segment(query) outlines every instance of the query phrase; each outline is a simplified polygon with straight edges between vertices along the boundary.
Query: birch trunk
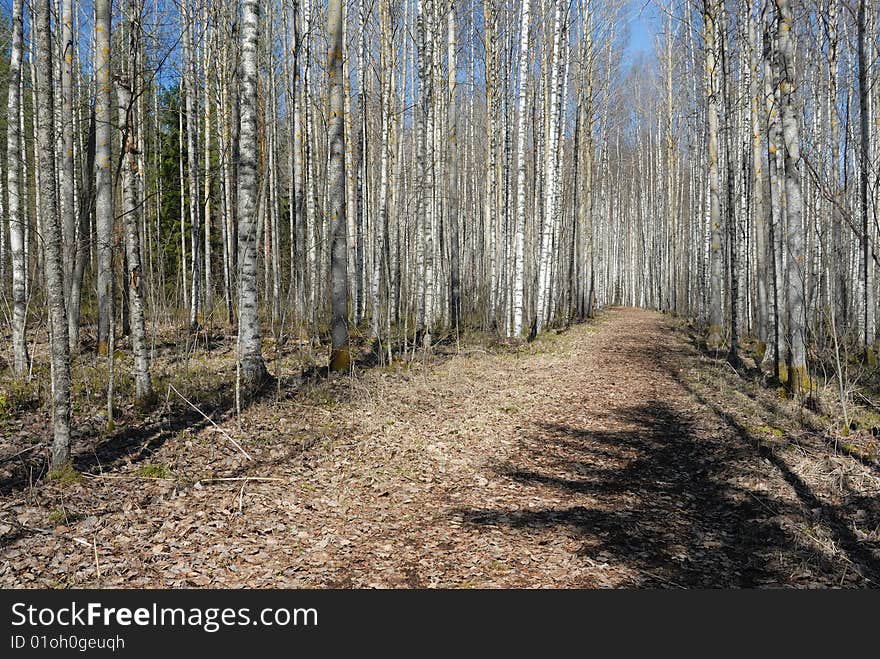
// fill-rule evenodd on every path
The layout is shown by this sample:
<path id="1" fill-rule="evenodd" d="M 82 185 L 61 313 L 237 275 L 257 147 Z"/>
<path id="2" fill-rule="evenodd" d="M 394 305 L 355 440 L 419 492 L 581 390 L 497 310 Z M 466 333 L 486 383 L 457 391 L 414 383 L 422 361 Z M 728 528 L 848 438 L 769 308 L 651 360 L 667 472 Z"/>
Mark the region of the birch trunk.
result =
<path id="1" fill-rule="evenodd" d="M 388 237 L 388 216 L 389 170 L 392 146 L 392 93 L 394 73 L 393 30 L 390 0 L 380 0 L 379 6 L 380 54 L 379 80 L 380 88 L 381 131 L 380 152 L 380 184 L 378 204 L 377 230 L 371 284 L 371 329 L 372 337 L 377 340 L 380 336 L 381 306 L 380 290 L 384 256 Z M 390 278 L 387 285 L 391 286 Z"/>
<path id="2" fill-rule="evenodd" d="M 19 173 L 22 161 L 20 125 L 18 119 L 21 107 L 20 85 L 22 73 L 23 27 L 23 0 L 13 0 L 12 15 L 12 37 L 9 84 L 7 103 L 7 186 L 8 200 L 7 207 L 10 241 L 10 251 L 12 271 L 12 327 L 13 371 L 19 378 L 27 373 L 29 361 L 26 340 L 26 324 L 27 302 L 25 246 L 24 242 L 25 226 L 23 214 L 27 199 L 27 195 L 22 199 Z"/>
<path id="3" fill-rule="evenodd" d="M 95 215 L 97 250 L 98 322 L 98 353 L 104 355 L 108 354 L 111 317 L 114 313 L 113 286 L 113 240 L 114 218 L 112 176 L 111 170 L 112 114 L 113 105 L 111 67 L 111 23 L 110 0 L 95 0 L 95 15 L 96 125 L 96 204 Z"/>
<path id="4" fill-rule="evenodd" d="M 768 291 L 767 242 L 768 221 L 764 195 L 765 159 L 762 149 L 762 141 L 759 67 L 757 55 L 759 46 L 756 39 L 755 20 L 750 6 L 747 26 L 750 78 L 749 101 L 749 117 L 751 132 L 752 186 L 753 209 L 755 222 L 757 286 L 757 320 L 756 325 L 758 340 L 768 342 L 768 308 L 769 304 Z"/>
<path id="5" fill-rule="evenodd" d="M 63 240 L 63 255 L 64 289 L 66 299 L 70 299 L 72 281 L 74 274 L 77 247 L 76 238 L 76 220 L 77 216 L 74 205 L 73 119 L 72 91 L 73 71 L 73 54 L 74 50 L 73 37 L 72 0 L 61 0 L 61 84 L 60 121 L 61 137 L 59 146 L 61 151 L 58 165 L 59 207 Z M 76 346 L 70 345 L 71 352 Z"/>
<path id="6" fill-rule="evenodd" d="M 199 186 L 199 146 L 198 109 L 197 56 L 195 51 L 193 18 L 191 14 L 192 9 L 187 3 L 184 13 L 185 26 L 183 39 L 186 68 L 184 87 L 186 119 L 187 169 L 190 221 L 191 273 L 190 277 L 191 291 L 190 297 L 189 324 L 192 329 L 199 327 L 201 317 L 201 269 L 200 244 L 201 240 Z"/>
<path id="7" fill-rule="evenodd" d="M 266 378 L 267 372 L 262 356 L 257 300 L 257 183 L 257 83 L 258 67 L 257 63 L 259 24 L 259 3 L 255 0 L 243 0 L 243 13 L 239 148 L 238 208 L 239 316 L 238 346 L 241 378 L 246 388 L 255 388 Z"/>
<path id="8" fill-rule="evenodd" d="M 329 213 L 332 234 L 331 255 L 331 278 L 332 348 L 330 367 L 332 371 L 347 371 L 350 366 L 350 356 L 348 344 L 348 293 L 346 233 L 346 186 L 344 120 L 343 39 L 342 0 L 328 0 L 328 61 L 327 76 L 330 96 L 329 139 Z"/>
<path id="9" fill-rule="evenodd" d="M 721 206 L 719 146 L 719 123 L 721 83 L 721 62 L 718 54 L 720 13 L 722 9 L 719 0 L 706 0 L 704 4 L 704 14 L 708 100 L 708 182 L 710 201 L 710 252 L 709 323 L 708 342 L 711 347 L 718 348 L 722 345 L 723 307 L 723 240 Z"/>
<path id="10" fill-rule="evenodd" d="M 457 103 L 456 28 L 456 9 L 455 0 L 449 0 L 448 13 L 447 63 L 449 83 L 447 121 L 449 130 L 447 147 L 449 155 L 448 182 L 448 207 L 447 211 L 449 239 L 450 313 L 450 325 L 454 331 L 459 329 L 461 308 L 460 291 L 459 230 L 459 193 L 458 170 L 459 154 L 457 150 Z"/>
<path id="11" fill-rule="evenodd" d="M 419 306 L 417 328 L 422 337 L 424 346 L 429 348 L 431 340 L 433 297 L 433 246 L 431 242 L 433 217 L 433 154 L 430 150 L 432 127 L 431 117 L 433 98 L 433 83 L 431 53 L 432 42 L 430 24 L 433 14 L 433 0 L 418 0 L 417 14 L 418 28 L 418 71 L 419 81 L 418 172 L 419 181 L 418 236 L 417 266 L 420 272 L 419 293 Z"/>
<path id="12" fill-rule="evenodd" d="M 863 296 L 860 323 L 860 344 L 866 350 L 872 347 L 875 340 L 874 313 L 874 300 L 871 261 L 871 235 L 874 229 L 869 223 L 871 158 L 870 78 L 869 69 L 871 65 L 868 55 L 870 46 L 868 42 L 871 37 L 867 32 L 868 12 L 868 0 L 858 0 L 857 15 L 859 113 L 860 142 L 859 159 L 859 203 L 861 226 L 861 271 Z"/>
<path id="13" fill-rule="evenodd" d="M 136 78 L 129 72 L 128 80 L 117 84 L 117 93 L 119 104 L 119 121 L 125 137 L 122 147 L 122 188 L 123 220 L 126 249 L 127 281 L 130 311 L 130 325 L 137 403 L 143 407 L 150 406 L 153 397 L 145 323 L 144 280 L 142 264 L 140 236 L 141 208 L 138 185 L 137 134 L 138 124 L 132 101 L 131 86 Z"/>
<path id="14" fill-rule="evenodd" d="M 795 93 L 795 68 L 794 64 L 795 42 L 792 11 L 790 0 L 776 0 L 778 24 L 778 43 L 780 59 L 780 82 L 783 138 L 784 143 L 785 192 L 787 268 L 788 282 L 786 300 L 790 348 L 789 353 L 789 386 L 794 395 L 803 395 L 809 392 L 810 386 L 806 361 L 806 331 L 804 235 L 802 220 L 803 213 L 801 183 L 800 143 Z"/>
<path id="15" fill-rule="evenodd" d="M 40 196 L 39 211 L 42 219 L 45 281 L 49 313 L 52 389 L 53 435 L 50 462 L 52 470 L 65 469 L 70 462 L 70 365 L 63 277 L 62 237 L 56 200 L 57 191 L 56 178 L 53 71 L 53 43 L 51 29 L 51 9 L 49 0 L 38 0 L 36 9 L 36 85 L 39 92 L 37 150 L 43 192 Z"/>
<path id="16" fill-rule="evenodd" d="M 838 114 L 839 74 L 838 15 L 839 0 L 829 0 L 827 19 L 829 87 L 828 92 L 829 102 L 828 106 L 832 181 L 834 199 L 831 210 L 832 216 L 831 241 L 832 245 L 830 271 L 832 295 L 837 328 L 845 335 L 847 326 L 847 309 L 848 305 L 847 270 L 845 266 L 846 248 L 843 238 L 843 221 L 841 208 L 845 202 L 845 185 L 840 176 L 840 131 Z"/>
<path id="17" fill-rule="evenodd" d="M 512 331 L 513 337 L 521 337 L 523 333 L 523 319 L 525 314 L 524 293 L 525 267 L 524 260 L 525 252 L 526 208 L 526 162 L 525 145 L 526 141 L 528 77 L 530 57 L 529 52 L 530 17 L 531 0 L 524 0 L 520 28 L 520 35 L 517 114 L 517 203 L 514 248 L 513 326 Z"/>
<path id="18" fill-rule="evenodd" d="M 557 157 L 557 141 L 559 110 L 559 92 L 558 94 L 562 24 L 562 0 L 554 0 L 555 9 L 552 35 L 553 39 L 549 86 L 550 98 L 547 111 L 548 115 L 547 137 L 545 138 L 544 167 L 544 211 L 540 250 L 535 329 L 538 334 L 542 331 L 549 312 L 549 304 L 554 233 L 554 227 L 556 220 L 556 182 L 555 176 Z"/>

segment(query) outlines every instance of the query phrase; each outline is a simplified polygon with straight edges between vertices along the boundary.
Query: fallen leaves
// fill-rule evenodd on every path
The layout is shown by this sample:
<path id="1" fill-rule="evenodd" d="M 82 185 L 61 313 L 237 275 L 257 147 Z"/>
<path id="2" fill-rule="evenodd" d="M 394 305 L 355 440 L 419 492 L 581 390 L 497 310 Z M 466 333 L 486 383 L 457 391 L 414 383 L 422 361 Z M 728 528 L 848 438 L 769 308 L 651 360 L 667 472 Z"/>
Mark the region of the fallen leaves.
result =
<path id="1" fill-rule="evenodd" d="M 225 438 L 220 419 L 171 434 L 150 452 L 150 463 L 169 465 L 173 480 L 136 478 L 138 461 L 123 462 L 101 476 L 61 489 L 48 483 L 0 500 L 0 584 L 7 586 L 228 587 L 645 587 L 772 585 L 865 585 L 852 549 L 830 525 L 826 509 L 844 515 L 860 548 L 877 549 L 879 516 L 876 484 L 844 455 L 827 464 L 817 455 L 782 457 L 822 503 L 818 517 L 798 496 L 773 460 L 760 457 L 709 405 L 740 415 L 743 427 L 767 426 L 758 410 L 763 392 L 743 396 L 729 373 L 722 384 L 709 365 L 655 314 L 628 310 L 609 313 L 597 332 L 587 324 L 522 349 L 452 355 L 433 363 L 388 372 L 368 371 L 351 386 L 342 380 L 318 385 L 308 401 L 296 396 L 255 404 L 242 415 L 242 434 L 233 434 L 251 460 Z M 841 492 L 843 465 L 851 488 L 852 505 Z M 47 521 L 53 510 L 66 514 L 58 524 Z"/>

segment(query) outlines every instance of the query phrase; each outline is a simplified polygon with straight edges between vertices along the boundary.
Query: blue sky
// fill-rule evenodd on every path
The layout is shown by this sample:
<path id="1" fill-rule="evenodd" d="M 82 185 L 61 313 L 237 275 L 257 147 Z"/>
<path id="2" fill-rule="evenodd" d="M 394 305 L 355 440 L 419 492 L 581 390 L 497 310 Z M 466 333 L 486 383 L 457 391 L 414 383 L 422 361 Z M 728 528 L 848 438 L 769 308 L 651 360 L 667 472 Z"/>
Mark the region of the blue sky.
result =
<path id="1" fill-rule="evenodd" d="M 625 59 L 631 63 L 640 53 L 649 56 L 653 55 L 655 36 L 662 30 L 662 24 L 659 12 L 651 0 L 633 0 L 627 16 L 629 21 L 630 30 L 629 41 L 626 48 Z"/>

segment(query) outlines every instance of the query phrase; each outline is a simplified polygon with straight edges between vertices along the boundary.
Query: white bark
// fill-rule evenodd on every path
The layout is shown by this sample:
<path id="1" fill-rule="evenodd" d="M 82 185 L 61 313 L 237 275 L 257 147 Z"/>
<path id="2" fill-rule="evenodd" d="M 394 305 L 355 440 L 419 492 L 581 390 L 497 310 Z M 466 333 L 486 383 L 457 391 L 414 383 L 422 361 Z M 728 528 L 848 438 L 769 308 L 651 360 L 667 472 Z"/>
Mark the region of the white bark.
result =
<path id="1" fill-rule="evenodd" d="M 238 231 L 239 291 L 239 321 L 238 344 L 241 377 L 246 387 L 254 387 L 264 380 L 267 374 L 262 354 L 257 302 L 257 129 L 257 61 L 259 25 L 259 3 L 255 0 L 244 0 L 243 9 L 241 86 L 239 148 Z"/>
<path id="2" fill-rule="evenodd" d="M 549 117 L 544 157 L 544 212 L 541 238 L 535 327 L 537 332 L 541 333 L 549 313 L 549 305 L 554 232 L 557 215 L 557 181 L 555 174 L 557 168 L 560 94 L 558 89 L 560 82 L 562 0 L 554 0 L 555 10 L 552 34 L 553 40 L 550 68 L 551 74 L 549 85 L 550 98 L 547 110 Z"/>
<path id="3" fill-rule="evenodd" d="M 332 351 L 330 369 L 336 371 L 347 371 L 350 365 L 350 357 L 348 345 L 348 288 L 346 242 L 346 192 L 343 78 L 342 0 L 330 0 L 328 6 L 328 31 L 329 39 L 327 72 L 330 95 L 329 148 L 330 152 L 329 173 L 329 209 L 332 237 L 331 251 L 332 309 Z"/>
<path id="4" fill-rule="evenodd" d="M 523 320 L 525 313 L 524 287 L 525 269 L 524 258 L 525 252 L 524 248 L 526 224 L 526 156 L 525 152 L 527 117 L 527 97 L 530 59 L 529 46 L 531 0 L 524 0 L 521 17 L 519 59 L 517 117 L 517 203 L 514 248 L 513 324 L 511 333 L 516 337 L 521 337 L 523 332 Z"/>
<path id="5" fill-rule="evenodd" d="M 778 35 L 781 69 L 780 83 L 784 148 L 785 186 L 785 207 L 787 223 L 786 256 L 788 283 L 786 295 L 790 349 L 789 386 L 795 394 L 806 394 L 809 390 L 806 359 L 806 324 L 804 234 L 802 220 L 803 206 L 801 186 L 800 142 L 795 93 L 795 72 L 794 59 L 795 43 L 793 18 L 790 0 L 776 0 L 778 16 Z"/>
<path id="6" fill-rule="evenodd" d="M 26 340 L 26 317 L 27 305 L 24 212 L 23 206 L 27 203 L 21 194 L 20 170 L 22 157 L 19 147 L 21 142 L 19 118 L 21 106 L 20 90 L 23 41 L 23 0 L 13 0 L 12 17 L 12 37 L 9 84 L 7 103 L 7 171 L 8 217 L 12 274 L 12 327 L 13 371 L 18 376 L 26 375 L 28 366 L 28 356 Z"/>
<path id="7" fill-rule="evenodd" d="M 65 468 L 70 463 L 70 367 L 66 312 L 64 296 L 62 254 L 62 238 L 56 199 L 55 145 L 53 67 L 50 0 L 38 0 L 36 10 L 36 85 L 39 92 L 39 103 L 37 109 L 40 118 L 36 145 L 43 192 L 40 196 L 39 212 L 42 216 L 45 283 L 49 310 L 52 389 L 53 435 L 50 463 L 53 470 Z"/>
<path id="8" fill-rule="evenodd" d="M 95 19 L 96 121 L 96 208 L 95 212 L 96 232 L 98 303 L 98 354 L 108 354 L 111 317 L 114 313 L 113 286 L 113 237 L 114 219 L 112 174 L 111 170 L 112 112 L 114 104 L 112 95 L 111 56 L 111 23 L 110 0 L 95 0 Z"/>

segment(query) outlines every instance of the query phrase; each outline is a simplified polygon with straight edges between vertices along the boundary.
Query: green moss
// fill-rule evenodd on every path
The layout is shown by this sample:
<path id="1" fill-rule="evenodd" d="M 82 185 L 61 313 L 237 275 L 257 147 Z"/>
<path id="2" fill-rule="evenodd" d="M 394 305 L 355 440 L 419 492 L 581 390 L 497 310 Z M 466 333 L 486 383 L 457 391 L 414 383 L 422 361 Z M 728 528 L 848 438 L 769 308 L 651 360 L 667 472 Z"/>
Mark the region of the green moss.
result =
<path id="1" fill-rule="evenodd" d="M 168 466 L 163 464 L 147 464 L 141 466 L 138 470 L 138 475 L 143 478 L 164 479 L 169 478 L 171 472 Z"/>
<path id="2" fill-rule="evenodd" d="M 811 386 L 811 382 L 806 365 L 802 365 L 791 368 L 789 384 L 793 396 L 804 396 L 810 393 Z"/>
<path id="3" fill-rule="evenodd" d="M 871 409 L 869 409 L 855 411 L 852 415 L 852 422 L 859 428 L 871 428 L 880 427 L 880 413 L 879 413 Z"/>
<path id="4" fill-rule="evenodd" d="M 49 481 L 55 482 L 63 485 L 67 485 L 80 482 L 83 478 L 82 474 L 74 469 L 74 468 L 70 463 L 60 468 L 50 471 L 47 477 Z"/>
<path id="5" fill-rule="evenodd" d="M 770 426 L 765 425 L 752 428 L 753 432 L 774 437 L 778 438 L 782 438 L 784 435 L 784 430 Z"/>
<path id="6" fill-rule="evenodd" d="M 0 420 L 4 420 L 9 419 L 22 412 L 38 409 L 41 403 L 39 393 L 31 383 L 21 380 L 16 379 L 4 384 L 0 392 Z"/>
<path id="7" fill-rule="evenodd" d="M 418 480 L 418 475 L 412 470 L 402 467 L 395 469 L 395 471 L 398 475 L 409 480 L 414 481 Z"/>
<path id="8" fill-rule="evenodd" d="M 66 511 L 62 508 L 56 508 L 50 513 L 48 517 L 48 521 L 52 524 L 58 525 L 66 521 L 67 517 Z"/>
<path id="9" fill-rule="evenodd" d="M 784 384 L 788 382 L 788 369 L 786 364 L 780 360 L 779 367 L 779 379 L 778 377 L 780 383 Z"/>

